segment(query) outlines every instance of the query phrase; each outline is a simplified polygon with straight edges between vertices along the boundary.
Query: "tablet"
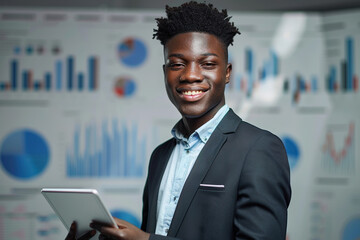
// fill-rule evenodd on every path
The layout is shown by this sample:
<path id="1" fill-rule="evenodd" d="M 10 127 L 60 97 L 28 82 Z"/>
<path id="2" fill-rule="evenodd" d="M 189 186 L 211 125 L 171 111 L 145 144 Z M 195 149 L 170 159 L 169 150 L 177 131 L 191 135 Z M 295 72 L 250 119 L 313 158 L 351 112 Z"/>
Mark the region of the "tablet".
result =
<path id="1" fill-rule="evenodd" d="M 78 237 L 84 234 L 93 229 L 88 226 L 94 220 L 112 225 L 117 228 L 117 225 L 109 212 L 101 200 L 97 190 L 93 189 L 78 189 L 56 188 L 43 188 L 41 192 L 48 202 L 54 211 L 60 219 L 68 231 L 73 221 L 77 221 L 77 235 Z"/>

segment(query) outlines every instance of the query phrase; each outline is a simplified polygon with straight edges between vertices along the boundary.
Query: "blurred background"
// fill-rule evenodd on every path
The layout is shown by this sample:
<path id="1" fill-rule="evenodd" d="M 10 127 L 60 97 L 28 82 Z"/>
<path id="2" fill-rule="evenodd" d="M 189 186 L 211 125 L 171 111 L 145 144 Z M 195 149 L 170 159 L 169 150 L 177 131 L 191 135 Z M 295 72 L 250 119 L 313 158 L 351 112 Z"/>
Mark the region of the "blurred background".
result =
<path id="1" fill-rule="evenodd" d="M 0 8 L 0 239 L 38 239 L 42 240 L 63 239 L 67 231 L 39 192 L 44 187 L 64 187 L 97 188 L 112 214 L 139 226 L 141 221 L 141 198 L 150 154 L 157 145 L 171 137 L 170 130 L 180 117 L 167 98 L 163 82 L 162 63 L 162 45 L 152 37 L 156 17 L 164 16 L 164 5 L 176 6 L 186 1 L 144 0 L 78 0 L 74 1 L 36 0 L 1 0 Z M 229 59 L 233 65 L 232 79 L 226 90 L 226 103 L 245 120 L 276 134 L 283 140 L 289 158 L 293 196 L 289 209 L 288 240 L 340 240 L 360 240 L 360 158 L 359 153 L 360 131 L 359 89 L 360 59 L 360 0 L 318 0 L 292 1 L 286 0 L 264 1 L 224 0 L 219 2 L 208 1 L 220 9 L 227 8 L 241 34 L 235 37 L 234 45 L 229 48 Z"/>

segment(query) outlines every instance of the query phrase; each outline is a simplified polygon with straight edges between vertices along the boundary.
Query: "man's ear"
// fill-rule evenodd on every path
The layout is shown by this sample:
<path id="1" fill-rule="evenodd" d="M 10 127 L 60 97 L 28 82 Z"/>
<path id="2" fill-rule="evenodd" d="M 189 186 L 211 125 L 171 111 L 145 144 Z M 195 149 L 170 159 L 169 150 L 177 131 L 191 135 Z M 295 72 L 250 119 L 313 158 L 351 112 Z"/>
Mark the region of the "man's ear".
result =
<path id="1" fill-rule="evenodd" d="M 230 82 L 230 78 L 232 70 L 232 64 L 230 63 L 227 64 L 226 73 L 226 84 L 228 84 Z"/>

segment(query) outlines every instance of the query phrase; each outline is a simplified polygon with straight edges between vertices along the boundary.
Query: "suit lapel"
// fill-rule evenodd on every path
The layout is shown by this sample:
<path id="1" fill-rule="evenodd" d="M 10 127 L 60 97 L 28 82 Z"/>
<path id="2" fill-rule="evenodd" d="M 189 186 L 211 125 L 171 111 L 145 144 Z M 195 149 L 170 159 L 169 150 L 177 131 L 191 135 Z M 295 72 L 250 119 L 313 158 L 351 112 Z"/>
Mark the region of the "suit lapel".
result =
<path id="1" fill-rule="evenodd" d="M 149 192 L 150 198 L 149 201 L 150 201 L 149 216 L 148 226 L 147 227 L 150 232 L 155 232 L 156 227 L 156 223 L 157 203 L 159 190 L 162 178 L 168 162 L 169 160 L 174 147 L 175 147 L 176 141 L 175 139 L 172 139 L 167 146 L 163 148 L 165 150 L 162 152 L 157 154 L 158 159 L 156 159 L 156 162 L 157 170 L 153 172 L 157 173 L 156 174 L 150 186 L 154 186 L 149 189 Z"/>
<path id="2" fill-rule="evenodd" d="M 200 184 L 206 175 L 216 157 L 221 149 L 223 145 L 226 141 L 227 137 L 225 133 L 229 133 L 234 132 L 240 122 L 240 118 L 236 115 L 230 110 L 214 131 L 202 150 L 197 159 L 185 183 L 173 217 L 171 225 L 167 236 L 176 236 L 177 233 L 185 215 Z"/>

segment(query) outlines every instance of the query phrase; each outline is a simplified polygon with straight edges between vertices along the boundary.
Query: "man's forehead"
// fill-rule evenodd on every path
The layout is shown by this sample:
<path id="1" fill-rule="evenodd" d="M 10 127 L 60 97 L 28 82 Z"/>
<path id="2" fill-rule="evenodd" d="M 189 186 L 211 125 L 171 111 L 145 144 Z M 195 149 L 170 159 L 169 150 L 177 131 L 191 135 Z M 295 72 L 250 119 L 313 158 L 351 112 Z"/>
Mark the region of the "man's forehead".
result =
<path id="1" fill-rule="evenodd" d="M 165 59 L 174 56 L 178 54 L 182 54 L 181 52 L 189 50 L 191 52 L 197 52 L 201 55 L 215 55 L 219 57 L 223 56 L 227 59 L 227 48 L 223 42 L 216 35 L 208 33 L 200 32 L 187 32 L 183 33 L 180 33 L 170 38 L 166 43 L 163 48 L 164 54 Z"/>
<path id="2" fill-rule="evenodd" d="M 211 41 L 217 41 L 222 44 L 224 48 L 227 48 L 226 44 L 223 41 L 223 40 L 216 35 L 212 33 L 199 31 L 191 31 L 187 32 L 184 32 L 178 33 L 168 39 L 164 45 L 164 49 L 168 43 L 172 40 L 180 35 L 185 36 L 183 37 L 187 39 L 191 39 L 195 38 L 195 35 L 198 38 L 206 38 Z M 211 36 L 211 38 L 208 37 Z"/>

